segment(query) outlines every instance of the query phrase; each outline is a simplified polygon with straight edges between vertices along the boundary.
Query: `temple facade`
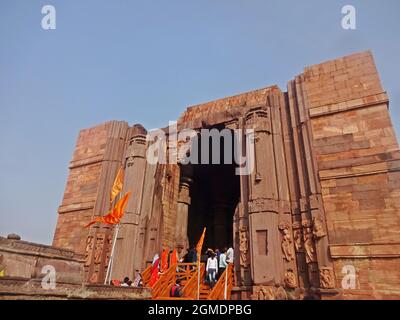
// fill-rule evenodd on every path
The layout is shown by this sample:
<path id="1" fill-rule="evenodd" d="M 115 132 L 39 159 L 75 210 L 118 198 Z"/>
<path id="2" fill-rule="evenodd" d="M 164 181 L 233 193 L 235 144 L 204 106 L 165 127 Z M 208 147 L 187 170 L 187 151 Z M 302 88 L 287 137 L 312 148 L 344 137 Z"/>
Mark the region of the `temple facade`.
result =
<path id="1" fill-rule="evenodd" d="M 161 248 L 177 248 L 181 254 L 197 242 L 205 226 L 207 230 L 204 247 L 221 248 L 232 244 L 235 252 L 235 297 L 245 299 L 312 298 L 331 299 L 400 298 L 400 152 L 388 110 L 388 97 L 381 84 L 371 52 L 362 52 L 305 68 L 303 73 L 289 81 L 285 92 L 273 86 L 187 108 L 177 121 L 177 133 L 189 129 L 200 133 L 202 129 L 242 131 L 242 149 L 247 150 L 246 131 L 252 131 L 254 149 L 251 155 L 254 169 L 247 174 L 237 174 L 238 166 L 234 164 L 185 164 L 181 162 L 151 163 L 147 157 L 151 142 L 145 128 L 122 121 L 110 121 L 80 132 L 70 166 L 64 196 L 58 211 L 58 219 L 53 245 L 85 256 L 85 279 L 92 283 L 103 283 L 109 259 L 114 229 L 108 225 L 96 224 L 85 230 L 83 226 L 96 216 L 104 215 L 110 210 L 109 193 L 118 170 L 122 165 L 125 169 L 123 193 L 132 191 L 116 243 L 112 278 L 122 278 L 143 270 Z M 177 140 L 178 146 L 192 143 L 192 139 Z M 167 139 L 171 132 L 164 129 Z"/>

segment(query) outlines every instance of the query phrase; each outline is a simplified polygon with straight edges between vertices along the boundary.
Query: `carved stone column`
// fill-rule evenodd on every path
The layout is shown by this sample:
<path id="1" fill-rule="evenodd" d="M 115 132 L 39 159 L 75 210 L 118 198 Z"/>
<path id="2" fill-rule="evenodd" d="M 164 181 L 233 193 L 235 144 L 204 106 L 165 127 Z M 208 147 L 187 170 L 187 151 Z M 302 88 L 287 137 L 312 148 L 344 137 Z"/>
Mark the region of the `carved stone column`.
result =
<path id="1" fill-rule="evenodd" d="M 135 270 L 135 255 L 139 232 L 139 227 L 143 188 L 146 164 L 146 131 L 141 125 L 134 125 L 129 132 L 130 136 L 126 154 L 125 176 L 124 187 L 122 193 L 132 192 L 131 196 L 127 205 L 125 214 L 121 222 L 121 226 L 115 249 L 116 249 L 112 273 L 112 277 L 121 279 L 126 276 L 133 277 Z"/>
<path id="2" fill-rule="evenodd" d="M 237 286 L 250 286 L 252 282 L 250 270 L 250 247 L 249 226 L 248 201 L 249 186 L 248 188 L 249 179 L 248 175 L 242 174 L 240 176 L 240 199 L 234 211 L 233 224 L 233 240 L 234 254 L 235 276 L 235 282 Z M 224 124 L 226 128 L 233 130 L 236 147 L 234 151 L 235 159 L 237 166 L 235 174 L 243 173 L 240 168 L 244 168 L 250 163 L 248 162 L 241 163 L 241 157 L 245 157 L 246 144 L 245 125 L 245 119 L 242 117 L 230 120 Z M 251 159 L 252 162 L 255 159 Z"/>
<path id="3" fill-rule="evenodd" d="M 175 238 L 176 240 L 176 246 L 179 253 L 183 253 L 187 250 L 189 245 L 188 240 L 187 230 L 188 226 L 188 220 L 189 206 L 191 202 L 190 193 L 190 186 L 192 182 L 191 178 L 187 176 L 181 176 L 179 190 L 177 210 L 177 221 Z M 181 174 L 186 171 L 185 169 L 181 171 Z"/>
<path id="4" fill-rule="evenodd" d="M 278 186 L 275 162 L 271 120 L 269 112 L 269 106 L 260 106 L 249 111 L 246 115 L 246 129 L 254 129 L 254 155 L 246 155 L 255 157 L 255 166 L 254 170 L 249 177 L 249 220 L 251 239 L 251 271 L 254 284 L 263 284 L 274 285 L 283 283 L 283 265 L 279 226 L 279 211 Z"/>

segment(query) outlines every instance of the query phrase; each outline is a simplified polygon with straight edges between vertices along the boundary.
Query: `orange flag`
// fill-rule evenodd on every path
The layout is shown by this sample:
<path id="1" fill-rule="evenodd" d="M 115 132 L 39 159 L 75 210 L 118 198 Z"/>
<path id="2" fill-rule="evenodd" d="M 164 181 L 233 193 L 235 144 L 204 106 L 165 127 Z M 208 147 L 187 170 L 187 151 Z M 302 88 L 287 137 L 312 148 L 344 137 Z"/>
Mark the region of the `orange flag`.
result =
<path id="1" fill-rule="evenodd" d="M 119 170 L 113 184 L 110 195 L 110 202 L 112 203 L 117 195 L 121 192 L 123 185 L 124 175 L 124 171 L 122 167 L 121 166 Z"/>
<path id="2" fill-rule="evenodd" d="M 170 257 L 170 266 L 174 266 L 173 265 L 178 263 L 178 256 L 177 249 L 174 249 L 171 254 Z"/>
<path id="3" fill-rule="evenodd" d="M 106 224 L 119 224 L 120 221 L 124 213 L 125 208 L 128 202 L 131 192 L 129 192 L 126 194 L 120 199 L 112 210 L 112 211 L 107 214 L 107 215 L 100 217 L 96 217 L 93 221 L 86 225 L 85 224 L 85 228 L 87 228 L 97 222 L 105 223 Z"/>
<path id="4" fill-rule="evenodd" d="M 161 271 L 163 272 L 167 270 L 168 268 L 168 248 L 167 248 L 163 250 L 161 257 Z"/>
<path id="5" fill-rule="evenodd" d="M 206 227 L 205 229 L 204 227 L 203 232 L 199 240 L 199 241 L 196 246 L 196 250 L 198 259 L 198 261 L 201 255 L 201 252 L 204 241 L 206 231 Z"/>

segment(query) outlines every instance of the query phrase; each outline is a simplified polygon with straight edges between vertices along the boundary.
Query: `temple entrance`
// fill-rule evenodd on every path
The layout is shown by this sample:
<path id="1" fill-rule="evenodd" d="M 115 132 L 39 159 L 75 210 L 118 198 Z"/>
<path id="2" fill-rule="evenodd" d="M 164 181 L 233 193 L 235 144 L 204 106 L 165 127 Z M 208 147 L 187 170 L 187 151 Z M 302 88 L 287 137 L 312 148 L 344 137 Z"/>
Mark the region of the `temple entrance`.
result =
<path id="1" fill-rule="evenodd" d="M 206 227 L 207 231 L 203 248 L 222 249 L 233 244 L 233 218 L 236 207 L 240 199 L 240 176 L 235 174 L 235 170 L 236 166 L 232 160 L 232 164 L 227 164 L 223 155 L 224 139 L 222 136 L 220 146 L 221 164 L 212 164 L 212 150 L 210 144 L 209 153 L 210 159 L 209 164 L 191 164 L 192 182 L 190 190 L 191 203 L 189 207 L 188 222 L 188 237 L 190 245 L 196 245 L 201 235 L 203 228 Z M 201 144 L 201 136 L 197 139 Z M 232 139 L 232 154 L 234 149 Z M 201 158 L 201 153 L 199 150 L 199 158 Z"/>

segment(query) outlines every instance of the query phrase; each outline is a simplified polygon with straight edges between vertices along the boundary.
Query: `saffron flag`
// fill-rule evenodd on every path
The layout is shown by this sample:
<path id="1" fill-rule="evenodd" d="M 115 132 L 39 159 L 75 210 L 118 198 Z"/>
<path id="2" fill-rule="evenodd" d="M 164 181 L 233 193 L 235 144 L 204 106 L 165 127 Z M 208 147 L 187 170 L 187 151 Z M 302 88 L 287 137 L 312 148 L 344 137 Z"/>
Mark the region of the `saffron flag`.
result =
<path id="1" fill-rule="evenodd" d="M 206 231 L 206 227 L 205 229 L 204 227 L 203 232 L 199 240 L 199 241 L 196 246 L 196 249 L 198 261 L 200 260 L 201 252 L 204 241 Z"/>
<path id="2" fill-rule="evenodd" d="M 112 203 L 117 195 L 121 192 L 123 185 L 124 175 L 124 171 L 122 167 L 121 166 L 114 181 L 110 194 L 110 202 Z"/>
<path id="3" fill-rule="evenodd" d="M 159 275 L 159 268 L 160 260 L 158 257 L 153 264 L 152 268 L 151 269 L 151 277 L 149 282 L 149 286 L 152 287 L 158 280 L 160 276 Z"/>
<path id="4" fill-rule="evenodd" d="M 85 225 L 85 229 L 97 222 L 99 222 L 112 225 L 117 224 L 119 224 L 122 217 L 124 213 L 125 208 L 128 202 L 131 192 L 129 192 L 118 201 L 113 209 L 106 215 L 101 217 L 97 217 L 92 221 L 89 224 Z"/>
<path id="5" fill-rule="evenodd" d="M 170 266 L 172 266 L 178 263 L 178 256 L 177 249 L 175 249 L 171 252 L 170 257 Z"/>
<path id="6" fill-rule="evenodd" d="M 167 270 L 168 268 L 168 248 L 167 248 L 163 250 L 161 257 L 161 271 L 163 272 Z"/>

